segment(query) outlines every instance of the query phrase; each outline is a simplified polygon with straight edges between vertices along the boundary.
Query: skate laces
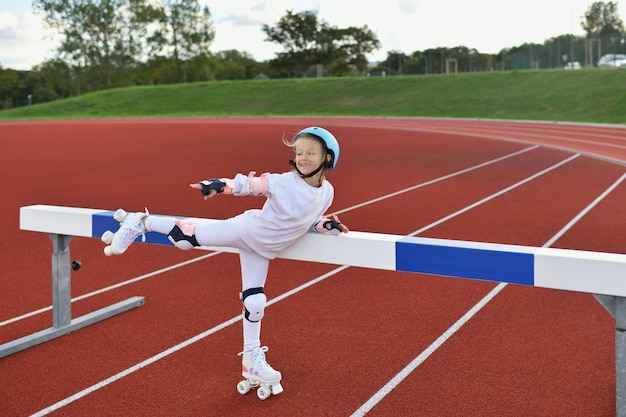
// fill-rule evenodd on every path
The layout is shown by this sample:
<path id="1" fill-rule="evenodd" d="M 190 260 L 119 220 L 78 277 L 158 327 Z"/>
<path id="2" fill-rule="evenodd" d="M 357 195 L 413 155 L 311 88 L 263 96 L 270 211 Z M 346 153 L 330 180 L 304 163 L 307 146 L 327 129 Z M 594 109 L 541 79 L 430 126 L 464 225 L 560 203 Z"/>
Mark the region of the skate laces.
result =
<path id="1" fill-rule="evenodd" d="M 257 348 L 251 351 L 251 357 L 253 366 L 251 367 L 259 371 L 270 370 L 275 371 L 266 361 L 265 353 L 270 349 L 266 346 L 262 346 L 264 347 Z M 244 355 L 246 352 L 239 352 L 238 356 Z"/>
<path id="2" fill-rule="evenodd" d="M 143 226 L 143 218 L 150 214 L 149 213 L 146 207 L 145 209 L 145 213 L 130 213 L 122 224 L 121 229 L 122 235 L 120 236 L 122 240 L 125 244 L 130 245 L 140 234 L 142 238 L 142 242 L 146 241 L 145 231 L 145 226 Z"/>

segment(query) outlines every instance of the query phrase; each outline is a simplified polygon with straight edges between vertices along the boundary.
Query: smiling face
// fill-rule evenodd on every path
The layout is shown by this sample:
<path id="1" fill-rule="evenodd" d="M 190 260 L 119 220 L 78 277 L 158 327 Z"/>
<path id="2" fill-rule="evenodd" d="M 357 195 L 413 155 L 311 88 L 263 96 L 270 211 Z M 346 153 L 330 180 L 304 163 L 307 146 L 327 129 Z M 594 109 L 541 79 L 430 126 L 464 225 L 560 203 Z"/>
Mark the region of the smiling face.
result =
<path id="1" fill-rule="evenodd" d="M 319 140 L 311 137 L 304 136 L 297 139 L 294 146 L 295 154 L 295 162 L 297 167 L 301 174 L 306 175 L 318 169 L 322 163 L 326 160 L 327 154 L 324 150 L 322 145 Z M 323 175 L 324 171 L 323 168 L 319 173 L 311 178 L 311 183 L 315 182 L 319 184 L 321 175 Z"/>
<path id="2" fill-rule="evenodd" d="M 295 161 L 297 166 L 301 173 L 305 175 L 317 169 L 324 161 L 325 153 L 320 142 L 314 138 L 306 137 L 302 137 L 297 140 L 295 144 Z"/>

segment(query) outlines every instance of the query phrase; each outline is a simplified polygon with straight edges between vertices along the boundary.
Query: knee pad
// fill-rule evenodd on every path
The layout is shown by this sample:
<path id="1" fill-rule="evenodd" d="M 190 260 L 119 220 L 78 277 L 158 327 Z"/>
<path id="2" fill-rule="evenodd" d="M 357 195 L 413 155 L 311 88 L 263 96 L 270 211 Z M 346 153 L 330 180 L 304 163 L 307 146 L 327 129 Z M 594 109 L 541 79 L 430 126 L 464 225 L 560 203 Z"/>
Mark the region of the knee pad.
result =
<path id="1" fill-rule="evenodd" d="M 188 250 L 194 247 L 200 246 L 195 237 L 195 234 L 189 235 L 184 232 L 177 223 L 172 230 L 168 233 L 168 239 L 178 248 L 184 250 Z M 194 226 L 191 232 L 195 230 Z"/>
<path id="2" fill-rule="evenodd" d="M 244 306 L 244 315 L 245 319 L 251 322 L 259 322 L 263 317 L 267 299 L 263 287 L 258 287 L 254 288 L 250 288 L 242 292 L 241 298 Z"/>

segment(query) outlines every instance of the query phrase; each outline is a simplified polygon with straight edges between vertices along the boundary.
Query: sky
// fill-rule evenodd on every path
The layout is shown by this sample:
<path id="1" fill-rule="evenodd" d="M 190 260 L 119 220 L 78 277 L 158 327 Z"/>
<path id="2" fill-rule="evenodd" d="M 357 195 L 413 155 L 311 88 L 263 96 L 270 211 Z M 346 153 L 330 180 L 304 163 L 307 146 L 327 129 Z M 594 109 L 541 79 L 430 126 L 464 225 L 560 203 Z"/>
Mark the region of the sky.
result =
<path id="1" fill-rule="evenodd" d="M 250 53 L 257 62 L 270 59 L 283 49 L 279 45 L 265 41 L 262 24 L 274 25 L 289 9 L 295 13 L 307 10 L 317 11 L 318 19 L 338 28 L 366 26 L 376 34 L 382 48 L 366 56 L 370 62 L 385 60 L 388 51 L 398 51 L 408 54 L 430 48 L 464 46 L 477 49 L 481 53 L 497 53 L 504 48 L 518 46 L 524 43 L 542 43 L 549 38 L 570 33 L 579 36 L 585 36 L 580 21 L 594 0 L 389 0 L 368 2 L 361 0 L 199 0 L 200 4 L 209 7 L 216 34 L 210 49 L 214 52 L 233 49 Z M 27 70 L 53 56 L 59 37 L 51 30 L 46 28 L 40 16 L 33 12 L 31 0 L 0 0 L 0 67 Z M 620 17 L 626 22 L 626 0 L 612 0 L 617 3 Z"/>

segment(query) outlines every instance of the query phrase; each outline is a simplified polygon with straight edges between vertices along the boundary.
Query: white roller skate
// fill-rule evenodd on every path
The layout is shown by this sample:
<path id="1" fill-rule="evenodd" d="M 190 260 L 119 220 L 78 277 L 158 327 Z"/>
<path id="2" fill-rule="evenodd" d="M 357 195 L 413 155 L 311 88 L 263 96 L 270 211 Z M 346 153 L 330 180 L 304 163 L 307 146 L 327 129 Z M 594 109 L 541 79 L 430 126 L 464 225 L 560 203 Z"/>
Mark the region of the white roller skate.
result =
<path id="1" fill-rule="evenodd" d="M 238 383 L 237 389 L 240 394 L 244 395 L 252 389 L 256 389 L 257 395 L 259 399 L 264 400 L 270 396 L 280 394 L 283 390 L 280 381 L 282 376 L 280 372 L 273 369 L 266 361 L 265 354 L 268 350 L 267 345 L 263 347 L 258 347 L 251 351 L 246 351 L 239 354 L 243 356 L 242 361 L 242 376 L 246 379 Z"/>
<path id="2" fill-rule="evenodd" d="M 108 245 L 104 249 L 104 253 L 108 256 L 115 255 L 119 255 L 125 252 L 135 239 L 140 235 L 145 242 L 145 234 L 146 230 L 143 221 L 149 214 L 147 208 L 144 213 L 127 213 L 121 208 L 114 213 L 113 218 L 120 223 L 120 228 L 114 233 L 108 230 L 103 233 L 101 240 Z"/>

